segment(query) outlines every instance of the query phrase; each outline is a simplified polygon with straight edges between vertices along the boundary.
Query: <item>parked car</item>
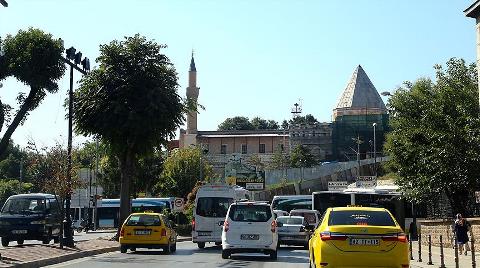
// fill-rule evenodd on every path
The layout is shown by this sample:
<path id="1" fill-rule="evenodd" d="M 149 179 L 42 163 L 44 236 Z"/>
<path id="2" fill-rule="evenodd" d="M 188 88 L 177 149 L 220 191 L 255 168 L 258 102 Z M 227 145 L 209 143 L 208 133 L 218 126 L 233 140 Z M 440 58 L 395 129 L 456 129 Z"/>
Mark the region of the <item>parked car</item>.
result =
<path id="1" fill-rule="evenodd" d="M 291 216 L 300 216 L 304 217 L 305 221 L 310 225 L 312 225 L 316 228 L 319 224 L 321 220 L 321 215 L 317 210 L 303 209 L 294 209 L 296 210 L 291 210 L 290 213 Z"/>
<path id="2" fill-rule="evenodd" d="M 279 240 L 279 244 L 290 245 L 298 245 L 303 246 L 308 250 L 308 244 L 313 226 L 308 224 L 303 217 L 299 216 L 279 216 L 277 219 L 277 225 Z"/>
<path id="3" fill-rule="evenodd" d="M 33 194 L 23 194 L 10 196 L 4 204 L 0 213 L 0 233 L 2 246 L 7 247 L 10 241 L 15 241 L 20 245 L 24 244 L 24 240 L 40 240 L 44 244 L 48 244 L 53 239 L 55 243 L 58 243 L 61 235 L 60 228 L 62 223 L 62 219 L 59 205 L 54 195 L 42 193 L 37 193 Z"/>
<path id="4" fill-rule="evenodd" d="M 391 213 L 386 209 L 382 208 L 360 207 L 335 207 L 337 208 L 327 208 L 325 216 L 319 226 L 315 231 L 309 243 L 310 263 L 310 267 L 409 267 L 409 247 L 406 235 Z"/>
<path id="5" fill-rule="evenodd" d="M 133 213 L 126 219 L 121 228 L 119 240 L 121 253 L 126 253 L 128 249 L 134 252 L 137 248 L 160 249 L 169 254 L 176 251 L 177 234 L 176 233 L 173 222 L 169 221 L 163 214 L 150 212 L 143 212 L 141 213 Z"/>
<path id="6" fill-rule="evenodd" d="M 223 224 L 222 239 L 222 259 L 228 259 L 233 253 L 261 253 L 269 255 L 271 259 L 277 259 L 278 236 L 276 224 L 273 212 L 269 204 L 256 202 L 236 202 L 231 204 L 228 210 L 226 218 Z"/>

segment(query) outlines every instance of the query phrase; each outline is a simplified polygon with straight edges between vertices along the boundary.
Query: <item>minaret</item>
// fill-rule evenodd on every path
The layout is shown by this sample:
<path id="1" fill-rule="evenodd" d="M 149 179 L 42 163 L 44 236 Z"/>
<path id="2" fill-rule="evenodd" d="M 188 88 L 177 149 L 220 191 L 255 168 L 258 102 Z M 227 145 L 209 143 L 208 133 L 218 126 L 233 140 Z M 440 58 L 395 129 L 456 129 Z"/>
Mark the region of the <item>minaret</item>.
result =
<path id="1" fill-rule="evenodd" d="M 188 86 L 186 90 L 186 97 L 196 102 L 198 101 L 199 91 L 200 88 L 196 86 L 197 74 L 195 64 L 193 50 L 191 60 L 189 72 L 189 81 Z M 194 111 L 187 114 L 187 127 L 186 134 L 196 134 L 197 132 L 197 113 L 198 112 Z"/>

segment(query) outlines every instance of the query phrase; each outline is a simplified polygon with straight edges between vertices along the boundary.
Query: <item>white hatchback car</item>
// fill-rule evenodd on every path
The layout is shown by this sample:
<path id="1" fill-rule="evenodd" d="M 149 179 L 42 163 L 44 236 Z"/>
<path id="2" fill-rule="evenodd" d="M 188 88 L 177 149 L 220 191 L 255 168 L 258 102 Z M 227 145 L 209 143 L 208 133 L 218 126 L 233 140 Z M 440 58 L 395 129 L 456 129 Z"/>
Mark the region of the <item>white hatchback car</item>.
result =
<path id="1" fill-rule="evenodd" d="M 222 236 L 222 259 L 228 259 L 233 253 L 261 253 L 269 255 L 271 259 L 277 259 L 278 235 L 276 223 L 273 212 L 269 204 L 257 202 L 237 202 L 231 204 L 228 211 L 223 227 Z"/>

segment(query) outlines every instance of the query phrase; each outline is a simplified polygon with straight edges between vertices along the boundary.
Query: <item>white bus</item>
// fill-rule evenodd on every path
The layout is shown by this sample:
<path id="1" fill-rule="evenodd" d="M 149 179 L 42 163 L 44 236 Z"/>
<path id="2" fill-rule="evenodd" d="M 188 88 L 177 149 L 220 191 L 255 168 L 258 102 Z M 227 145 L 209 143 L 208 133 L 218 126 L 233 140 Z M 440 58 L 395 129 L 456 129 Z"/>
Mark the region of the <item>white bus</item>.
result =
<path id="1" fill-rule="evenodd" d="M 192 230 L 192 242 L 197 244 L 199 248 L 204 248 L 206 242 L 213 242 L 217 245 L 221 244 L 222 227 L 229 207 L 234 201 L 245 200 L 250 200 L 250 195 L 249 191 L 236 185 L 232 186 L 225 184 L 208 184 L 200 187 L 196 195 L 195 206 L 193 211 Z"/>
<path id="2" fill-rule="evenodd" d="M 273 210 L 279 210 L 289 212 L 294 209 L 312 209 L 312 195 L 282 195 L 278 196 L 273 197 L 271 205 Z"/>

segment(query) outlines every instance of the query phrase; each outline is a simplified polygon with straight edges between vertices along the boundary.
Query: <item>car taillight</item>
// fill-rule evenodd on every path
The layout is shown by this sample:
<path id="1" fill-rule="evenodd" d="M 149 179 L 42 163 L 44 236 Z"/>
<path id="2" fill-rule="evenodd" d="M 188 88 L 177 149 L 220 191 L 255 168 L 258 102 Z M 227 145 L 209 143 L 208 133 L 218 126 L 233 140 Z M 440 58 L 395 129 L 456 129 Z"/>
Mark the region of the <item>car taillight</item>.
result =
<path id="1" fill-rule="evenodd" d="M 223 226 L 225 232 L 228 232 L 229 228 L 229 224 L 227 220 L 225 220 Z"/>
<path id="2" fill-rule="evenodd" d="M 274 233 L 275 233 L 277 225 L 275 219 L 273 222 L 272 220 L 271 227 L 271 232 Z"/>
<path id="3" fill-rule="evenodd" d="M 124 228 L 121 228 L 120 235 L 122 238 L 125 234 L 125 232 Z"/>
<path id="4" fill-rule="evenodd" d="M 404 242 L 404 243 L 408 241 L 407 237 L 405 233 L 400 233 L 395 235 L 383 236 L 382 239 L 384 241 L 393 241 Z"/>
<path id="5" fill-rule="evenodd" d="M 195 219 L 192 219 L 192 231 L 195 231 Z"/>
<path id="6" fill-rule="evenodd" d="M 167 234 L 166 233 L 166 229 L 162 229 L 161 232 L 161 236 L 166 236 Z"/>
<path id="7" fill-rule="evenodd" d="M 343 241 L 347 239 L 347 236 L 345 235 L 333 234 L 330 232 L 323 232 L 319 234 L 322 241 L 335 240 L 343 240 Z"/>

